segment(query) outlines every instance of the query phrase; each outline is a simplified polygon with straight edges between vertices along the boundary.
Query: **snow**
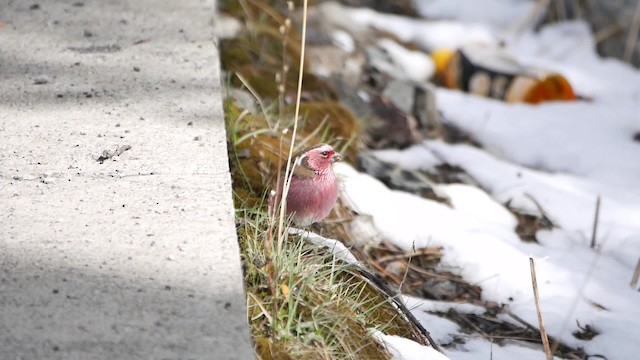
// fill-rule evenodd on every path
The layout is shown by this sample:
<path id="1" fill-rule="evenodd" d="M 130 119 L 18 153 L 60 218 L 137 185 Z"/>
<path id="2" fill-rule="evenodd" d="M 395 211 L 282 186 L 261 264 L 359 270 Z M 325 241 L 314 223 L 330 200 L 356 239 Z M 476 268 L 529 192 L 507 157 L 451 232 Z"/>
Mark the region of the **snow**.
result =
<path id="1" fill-rule="evenodd" d="M 550 171 L 564 172 L 595 180 L 614 186 L 624 185 L 631 178 L 640 179 L 640 162 L 636 161 L 639 144 L 633 140 L 633 133 L 640 130 L 640 103 L 624 102 L 611 103 L 561 102 L 538 105 L 519 104 L 506 106 L 498 101 L 476 97 L 443 89 L 437 92 L 439 108 L 451 123 L 473 134 L 475 138 L 497 155 L 532 168 L 540 168 Z M 468 111 L 469 107 L 482 112 L 476 113 Z M 640 194 L 632 189 L 633 196 Z M 465 103 L 465 107 L 460 107 L 459 103 Z"/>
<path id="2" fill-rule="evenodd" d="M 530 1 L 516 0 L 483 0 L 479 6 L 479 1 L 457 0 L 414 0 L 418 13 L 425 18 L 456 20 L 467 23 L 476 23 L 491 27 L 500 28 L 506 28 L 513 25 L 515 21 L 533 11 L 534 6 L 534 2 Z"/>
<path id="3" fill-rule="evenodd" d="M 376 57 L 372 57 L 372 64 L 379 70 L 395 77 L 400 80 L 408 80 L 417 83 L 421 83 L 426 81 L 432 77 L 435 71 L 435 66 L 432 60 L 422 52 L 409 50 L 392 40 L 386 38 L 378 40 L 377 46 L 384 54 L 384 56 Z"/>
<path id="4" fill-rule="evenodd" d="M 399 336 L 391 335 L 386 335 L 376 330 L 373 334 L 375 338 L 377 338 L 380 343 L 384 345 L 391 354 L 393 360 L 449 360 L 446 356 L 431 347 L 421 345 L 411 340 Z"/>
<path id="5" fill-rule="evenodd" d="M 540 241 L 551 246 L 560 247 L 565 241 L 569 245 L 589 246 L 595 211 L 595 205 L 598 194 L 602 197 L 599 221 L 599 233 L 598 242 L 602 245 L 600 251 L 614 257 L 630 268 L 636 263 L 640 254 L 640 202 L 635 184 L 637 177 L 620 175 L 619 186 L 611 186 L 595 181 L 560 172 L 550 173 L 532 169 L 505 161 L 483 151 L 467 145 L 450 145 L 439 142 L 430 142 L 427 146 L 437 153 L 449 164 L 461 166 L 488 190 L 498 202 L 505 203 L 510 200 L 513 207 L 527 209 L 537 212 L 535 205 L 531 199 L 536 199 L 554 223 L 561 227 L 553 232 L 564 232 L 564 238 L 560 241 L 543 232 Z M 624 178 L 628 182 L 625 187 Z"/>
<path id="6" fill-rule="evenodd" d="M 290 227 L 288 230 L 289 234 L 298 235 L 315 245 L 325 247 L 333 254 L 335 258 L 349 264 L 355 265 L 363 268 L 363 266 L 345 245 L 338 240 L 326 238 L 314 233 L 296 228 Z"/>
<path id="7" fill-rule="evenodd" d="M 523 345 L 508 344 L 504 346 L 495 345 L 485 340 L 476 337 L 467 340 L 465 344 L 462 346 L 460 351 L 448 352 L 450 359 L 463 360 L 491 359 L 496 360 L 533 359 L 541 359 L 545 356 L 537 349 Z"/>
<path id="8" fill-rule="evenodd" d="M 407 42 L 415 42 L 425 49 L 458 48 L 468 43 L 489 44 L 496 44 L 498 40 L 485 26 L 474 24 L 466 24 L 450 21 L 427 21 L 419 19 L 409 19 L 405 17 L 380 13 L 364 8 L 349 8 L 334 2 L 325 2 L 317 6 L 323 18 L 334 26 L 353 33 L 362 33 L 371 28 L 392 33 L 401 40 Z"/>
<path id="9" fill-rule="evenodd" d="M 542 310 L 548 333 L 571 346 L 612 359 L 635 359 L 640 349 L 640 291 L 628 285 L 640 256 L 640 144 L 634 137 L 640 130 L 640 71 L 617 60 L 601 58 L 596 54 L 593 35 L 584 22 L 566 22 L 544 26 L 539 32 L 508 33 L 532 12 L 534 2 L 513 0 L 415 0 L 422 15 L 442 19 L 434 22 L 343 7 L 334 3 L 321 4 L 329 20 L 350 33 L 372 28 L 391 32 L 402 41 L 415 41 L 422 49 L 453 48 L 479 43 L 490 46 L 502 38 L 507 40 L 502 50 L 522 63 L 564 74 L 583 100 L 572 102 L 551 102 L 535 105 L 506 103 L 446 89 L 437 89 L 437 105 L 445 121 L 470 134 L 482 147 L 431 140 L 404 150 L 375 151 L 373 156 L 407 169 L 433 171 L 440 163 L 461 167 L 480 185 L 440 184 L 435 191 L 450 198 L 451 206 L 385 187 L 383 183 L 344 164 L 335 164 L 342 186 L 342 198 L 358 213 L 371 216 L 380 235 L 406 250 L 428 246 L 443 247 L 441 267 L 482 288 L 483 300 L 504 304 L 509 311 L 536 327 L 538 323 L 532 291 L 529 258 L 535 259 Z M 450 343 L 454 337 L 465 339 L 464 343 L 445 350 L 449 359 L 538 359 L 543 357 L 542 348 L 513 341 L 501 347 L 477 336 L 462 333 L 456 324 L 429 313 L 455 308 L 462 312 L 478 312 L 482 307 L 405 298 L 408 306 L 439 343 Z M 521 211 L 548 216 L 556 227 L 537 232 L 538 243 L 523 243 L 515 232 L 517 221 L 504 204 Z M 571 334 L 578 329 L 576 322 L 594 327 L 600 334 L 589 340 L 579 340 Z M 382 336 L 394 354 L 420 345 Z M 597 197 L 601 199 L 596 247 L 590 245 Z M 395 44 L 384 49 L 401 59 L 406 49 L 394 49 Z"/>
<path id="10" fill-rule="evenodd" d="M 346 52 L 351 53 L 355 50 L 355 42 L 353 38 L 350 34 L 345 31 L 339 30 L 334 30 L 331 34 L 332 43 L 339 48 Z"/>
<path id="11" fill-rule="evenodd" d="M 436 166 L 442 163 L 441 159 L 434 155 L 430 150 L 425 147 L 419 146 L 415 146 L 404 150 L 390 149 L 379 150 L 373 153 L 374 156 L 382 161 L 395 163 L 403 168 L 407 170 L 421 170 L 434 171 Z"/>

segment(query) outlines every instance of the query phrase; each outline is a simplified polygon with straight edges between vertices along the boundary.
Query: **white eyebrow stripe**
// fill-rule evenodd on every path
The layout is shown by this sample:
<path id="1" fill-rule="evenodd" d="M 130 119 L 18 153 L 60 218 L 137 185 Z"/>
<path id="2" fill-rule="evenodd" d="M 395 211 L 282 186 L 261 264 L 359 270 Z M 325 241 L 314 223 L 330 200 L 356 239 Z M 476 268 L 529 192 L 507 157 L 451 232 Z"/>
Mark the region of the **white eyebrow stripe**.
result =
<path id="1" fill-rule="evenodd" d="M 300 166 L 304 158 L 306 158 L 307 155 L 306 154 L 302 154 L 296 158 L 294 162 L 294 166 Z"/>

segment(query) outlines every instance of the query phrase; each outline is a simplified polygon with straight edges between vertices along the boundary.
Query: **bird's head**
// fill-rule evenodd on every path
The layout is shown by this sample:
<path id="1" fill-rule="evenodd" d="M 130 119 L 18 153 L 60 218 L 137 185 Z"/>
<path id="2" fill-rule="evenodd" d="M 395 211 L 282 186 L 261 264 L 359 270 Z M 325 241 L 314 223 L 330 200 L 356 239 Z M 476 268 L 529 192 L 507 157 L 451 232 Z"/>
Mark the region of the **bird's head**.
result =
<path id="1" fill-rule="evenodd" d="M 300 166 L 308 168 L 317 174 L 324 174 L 330 171 L 333 163 L 342 160 L 342 156 L 337 152 L 328 144 L 320 144 L 304 150 L 299 153 L 296 159 Z"/>

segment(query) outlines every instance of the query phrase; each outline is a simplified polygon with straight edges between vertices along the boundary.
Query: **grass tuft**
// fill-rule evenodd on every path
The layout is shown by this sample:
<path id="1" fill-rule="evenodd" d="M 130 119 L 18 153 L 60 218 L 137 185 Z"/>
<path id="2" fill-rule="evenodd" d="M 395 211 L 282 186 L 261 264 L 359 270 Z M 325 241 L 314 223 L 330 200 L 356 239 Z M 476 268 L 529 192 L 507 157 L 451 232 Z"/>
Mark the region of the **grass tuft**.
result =
<path id="1" fill-rule="evenodd" d="M 371 327 L 385 331 L 398 313 L 390 314 L 380 311 L 381 304 L 386 304 L 385 299 L 375 292 L 366 281 L 361 279 L 355 266 L 341 262 L 332 255 L 294 235 L 289 235 L 279 249 L 277 242 L 273 241 L 275 227 L 266 213 L 247 209 L 238 211 L 238 232 L 242 241 L 242 254 L 245 273 L 245 284 L 248 296 L 248 313 L 258 356 L 263 359 L 385 359 L 389 358 L 385 351 L 370 335 Z"/>

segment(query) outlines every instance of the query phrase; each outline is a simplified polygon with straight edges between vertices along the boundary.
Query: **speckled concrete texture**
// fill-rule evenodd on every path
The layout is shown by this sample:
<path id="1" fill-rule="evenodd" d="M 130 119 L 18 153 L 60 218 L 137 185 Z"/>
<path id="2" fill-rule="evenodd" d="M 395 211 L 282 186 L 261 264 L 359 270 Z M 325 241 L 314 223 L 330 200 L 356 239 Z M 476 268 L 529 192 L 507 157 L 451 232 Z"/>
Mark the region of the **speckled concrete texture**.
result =
<path id="1" fill-rule="evenodd" d="M 238 246 L 236 239 L 221 100 L 218 54 L 212 33 L 213 3 L 199 0 L 172 1 L 150 0 L 80 1 L 76 0 L 18 1 L 0 0 L 0 359 L 250 359 L 254 357 L 248 330 Z"/>

